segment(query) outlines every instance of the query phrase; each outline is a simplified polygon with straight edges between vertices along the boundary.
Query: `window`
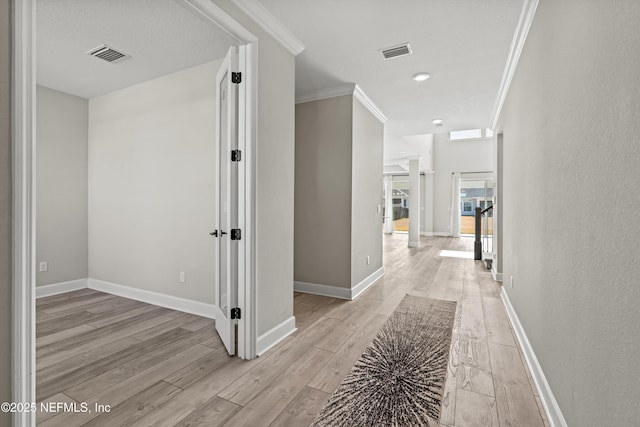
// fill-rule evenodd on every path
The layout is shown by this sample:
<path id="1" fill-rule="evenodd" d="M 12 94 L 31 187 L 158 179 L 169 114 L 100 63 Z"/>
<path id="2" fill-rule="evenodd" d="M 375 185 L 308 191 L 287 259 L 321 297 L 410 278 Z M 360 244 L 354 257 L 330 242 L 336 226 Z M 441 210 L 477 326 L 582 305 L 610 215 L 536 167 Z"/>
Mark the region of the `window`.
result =
<path id="1" fill-rule="evenodd" d="M 450 141 L 456 140 L 473 139 L 482 137 L 482 129 L 471 129 L 473 130 L 454 131 L 450 132 Z"/>
<path id="2" fill-rule="evenodd" d="M 463 204 L 463 212 L 471 212 L 472 210 L 472 202 L 470 201 L 464 201 Z"/>

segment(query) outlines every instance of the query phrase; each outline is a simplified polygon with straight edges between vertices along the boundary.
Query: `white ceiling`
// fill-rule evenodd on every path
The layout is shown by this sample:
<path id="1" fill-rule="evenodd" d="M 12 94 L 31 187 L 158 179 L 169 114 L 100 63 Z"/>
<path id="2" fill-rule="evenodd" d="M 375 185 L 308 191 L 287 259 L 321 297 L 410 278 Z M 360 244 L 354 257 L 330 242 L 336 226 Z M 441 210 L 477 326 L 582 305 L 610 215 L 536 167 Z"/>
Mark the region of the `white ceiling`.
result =
<path id="1" fill-rule="evenodd" d="M 385 161 L 418 156 L 425 148 L 417 148 L 414 136 L 457 130 L 489 127 L 511 43 L 523 5 L 523 0 L 259 0 L 262 5 L 292 32 L 307 47 L 296 59 L 296 98 L 355 82 L 389 119 L 385 127 Z M 414 54 L 385 61 L 378 50 L 403 43 L 410 42 Z M 422 71 L 431 73 L 430 79 L 419 83 L 411 79 L 412 75 Z M 437 127 L 430 122 L 435 118 L 444 119 L 443 127 Z"/>
<path id="2" fill-rule="evenodd" d="M 237 45 L 237 40 L 216 26 L 191 12 L 177 0 L 36 0 L 37 50 L 37 84 L 85 98 L 91 98 L 161 76 L 223 57 L 231 45 Z M 129 54 L 131 58 L 119 63 L 110 63 L 84 54 L 102 43 Z"/>

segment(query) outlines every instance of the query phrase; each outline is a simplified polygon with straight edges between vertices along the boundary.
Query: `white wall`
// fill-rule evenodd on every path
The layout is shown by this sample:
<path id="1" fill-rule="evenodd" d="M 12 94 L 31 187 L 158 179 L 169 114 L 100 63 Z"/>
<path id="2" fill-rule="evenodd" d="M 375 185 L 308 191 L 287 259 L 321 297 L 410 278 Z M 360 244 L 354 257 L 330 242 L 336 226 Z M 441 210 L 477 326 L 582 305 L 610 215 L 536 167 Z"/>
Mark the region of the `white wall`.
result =
<path id="1" fill-rule="evenodd" d="M 258 65 L 259 69 L 258 96 L 259 109 L 256 159 L 257 163 L 257 201 L 256 212 L 258 229 L 256 234 L 257 264 L 256 277 L 258 334 L 262 334 L 293 316 L 293 255 L 294 223 L 295 105 L 295 57 L 253 21 L 227 0 L 215 0 L 217 5 L 260 39 Z"/>
<path id="2" fill-rule="evenodd" d="M 36 133 L 37 137 L 36 178 L 37 197 L 36 212 L 36 259 L 38 263 L 44 261 L 48 262 L 48 272 L 37 272 L 36 281 L 37 286 L 88 278 L 87 157 L 88 123 L 88 100 L 40 86 L 36 89 Z"/>
<path id="3" fill-rule="evenodd" d="M 221 61 L 214 61 L 89 100 L 89 277 L 131 287 L 214 304 L 214 240 L 208 233 L 215 228 L 216 189 L 215 110 L 215 77 Z M 186 272 L 186 283 L 179 283 L 179 271 Z"/>
<path id="4" fill-rule="evenodd" d="M 352 182 L 351 199 L 351 287 L 355 286 L 373 273 L 381 268 L 383 264 L 382 243 L 382 186 L 384 126 L 357 98 L 353 98 L 352 155 L 351 178 Z M 370 263 L 365 262 L 370 256 Z"/>
<path id="5" fill-rule="evenodd" d="M 470 172 L 493 171 L 494 167 L 492 139 L 481 139 L 458 141 L 449 141 L 449 133 L 434 134 L 434 168 L 435 172 L 433 176 L 433 231 L 437 234 L 450 232 L 449 228 L 451 199 L 451 181 L 453 172 Z"/>
<path id="6" fill-rule="evenodd" d="M 348 95 L 326 99 L 296 104 L 295 241 L 295 264 L 294 277 L 296 281 L 347 288 L 351 288 L 352 220 L 352 165 L 353 95 Z"/>
<path id="7" fill-rule="evenodd" d="M 503 216 L 503 271 L 506 283 L 513 276 L 513 288 L 505 288 L 568 424 L 572 426 L 637 426 L 640 419 L 638 359 L 640 344 L 638 328 L 640 260 L 640 199 L 635 192 L 640 179 L 640 88 L 638 82 L 640 34 L 638 30 L 640 3 L 636 0 L 541 0 L 539 5 L 502 112 L 500 129 L 504 137 Z"/>

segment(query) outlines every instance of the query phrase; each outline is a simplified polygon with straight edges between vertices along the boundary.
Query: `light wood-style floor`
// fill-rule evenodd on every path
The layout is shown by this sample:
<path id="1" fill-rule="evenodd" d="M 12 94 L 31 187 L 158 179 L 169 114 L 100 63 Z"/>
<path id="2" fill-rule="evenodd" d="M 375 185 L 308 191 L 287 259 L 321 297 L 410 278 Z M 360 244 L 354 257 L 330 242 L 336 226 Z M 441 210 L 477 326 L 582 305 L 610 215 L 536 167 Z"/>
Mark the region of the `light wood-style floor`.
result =
<path id="1" fill-rule="evenodd" d="M 295 294 L 295 314 L 299 330 L 262 357 L 248 362 L 229 357 L 216 334 L 211 320 L 90 290 L 85 290 L 39 299 L 37 303 L 37 400 L 48 402 L 86 402 L 91 412 L 38 414 L 38 426 L 221 426 L 308 426 L 406 293 L 458 301 L 449 367 L 440 422 L 442 426 L 547 426 L 543 410 L 499 297 L 499 289 L 481 263 L 465 258 L 438 256 L 441 250 L 472 251 L 472 240 L 423 237 L 421 249 L 406 248 L 406 235 L 385 236 L 385 276 L 353 302 L 305 294 Z M 95 412 L 95 403 L 112 407 L 109 413 Z"/>

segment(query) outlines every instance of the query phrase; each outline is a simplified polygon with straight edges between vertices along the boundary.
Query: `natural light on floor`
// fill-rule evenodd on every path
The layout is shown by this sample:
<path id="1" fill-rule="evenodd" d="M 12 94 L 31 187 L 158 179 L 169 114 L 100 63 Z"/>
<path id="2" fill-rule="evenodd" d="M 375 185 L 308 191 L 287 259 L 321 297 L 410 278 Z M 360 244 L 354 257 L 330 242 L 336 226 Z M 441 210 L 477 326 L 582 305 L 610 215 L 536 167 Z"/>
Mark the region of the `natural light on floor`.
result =
<path id="1" fill-rule="evenodd" d="M 474 254 L 473 252 L 463 251 L 441 250 L 439 254 L 439 256 L 444 257 L 454 257 L 459 258 L 472 259 L 474 258 Z"/>

